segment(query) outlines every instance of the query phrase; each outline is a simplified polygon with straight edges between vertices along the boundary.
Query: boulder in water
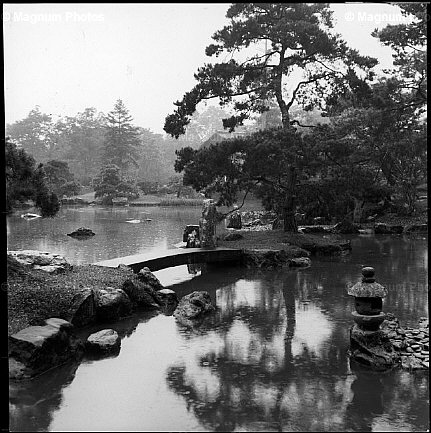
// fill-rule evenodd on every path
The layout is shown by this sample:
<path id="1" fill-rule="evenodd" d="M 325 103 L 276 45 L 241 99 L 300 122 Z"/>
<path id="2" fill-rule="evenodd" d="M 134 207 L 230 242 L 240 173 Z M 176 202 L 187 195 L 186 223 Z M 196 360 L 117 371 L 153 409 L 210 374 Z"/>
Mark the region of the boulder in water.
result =
<path id="1" fill-rule="evenodd" d="M 215 310 L 215 307 L 212 305 L 211 298 L 208 292 L 204 291 L 194 291 L 188 295 L 184 296 L 180 301 L 173 315 L 181 324 L 192 326 L 198 323 L 209 313 Z"/>
<path id="2" fill-rule="evenodd" d="M 121 344 L 121 340 L 118 334 L 115 330 L 111 329 L 105 329 L 98 332 L 91 334 L 87 339 L 86 343 L 86 347 L 87 351 L 97 354 L 106 354 L 117 353 L 120 349 Z"/>
<path id="3" fill-rule="evenodd" d="M 80 358 L 83 352 L 83 343 L 73 335 L 73 324 L 59 318 L 51 318 L 46 320 L 44 326 L 31 326 L 23 329 L 15 334 L 9 336 L 9 377 L 16 379 L 28 379 L 71 360 Z"/>
<path id="4" fill-rule="evenodd" d="M 66 235 L 76 238 L 85 238 L 90 237 L 95 235 L 95 234 L 92 230 L 87 228 L 82 227 L 80 228 L 79 228 L 75 231 L 68 234 Z"/>

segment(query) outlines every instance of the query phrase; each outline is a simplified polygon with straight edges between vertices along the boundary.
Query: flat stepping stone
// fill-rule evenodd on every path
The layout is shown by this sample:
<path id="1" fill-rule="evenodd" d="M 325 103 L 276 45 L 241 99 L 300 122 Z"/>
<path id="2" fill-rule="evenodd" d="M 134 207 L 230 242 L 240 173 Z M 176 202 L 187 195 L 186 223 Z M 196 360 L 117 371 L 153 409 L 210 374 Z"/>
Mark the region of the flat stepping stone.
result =
<path id="1" fill-rule="evenodd" d="M 98 332 L 91 334 L 87 339 L 86 346 L 89 351 L 95 353 L 102 354 L 106 354 L 118 352 L 121 344 L 121 340 L 116 331 L 112 329 L 105 329 Z"/>

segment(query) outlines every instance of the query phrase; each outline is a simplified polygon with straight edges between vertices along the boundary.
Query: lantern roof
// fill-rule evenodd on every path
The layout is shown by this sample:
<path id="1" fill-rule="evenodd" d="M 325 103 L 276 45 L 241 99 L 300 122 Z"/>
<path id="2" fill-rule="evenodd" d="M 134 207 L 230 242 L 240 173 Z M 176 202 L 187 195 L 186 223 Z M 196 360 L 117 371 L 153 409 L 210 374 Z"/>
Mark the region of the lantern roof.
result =
<path id="1" fill-rule="evenodd" d="M 361 281 L 348 288 L 347 293 L 352 296 L 357 297 L 378 297 L 382 298 L 387 296 L 388 292 L 386 288 L 379 283 L 375 282 L 374 273 L 375 273 L 374 268 L 370 267 L 364 267 L 362 270 L 362 274 L 363 276 Z"/>

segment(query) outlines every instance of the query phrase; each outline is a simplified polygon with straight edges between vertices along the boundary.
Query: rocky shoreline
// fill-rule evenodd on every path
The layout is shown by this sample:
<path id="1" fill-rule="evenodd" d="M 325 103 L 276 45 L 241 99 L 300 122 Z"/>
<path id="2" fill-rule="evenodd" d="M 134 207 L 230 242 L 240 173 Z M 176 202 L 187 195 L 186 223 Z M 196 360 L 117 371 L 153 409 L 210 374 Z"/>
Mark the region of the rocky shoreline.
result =
<path id="1" fill-rule="evenodd" d="M 401 368 L 409 370 L 414 370 L 429 369 L 429 322 L 426 317 L 420 318 L 416 328 L 405 328 L 401 326 L 398 319 L 392 314 L 388 313 L 385 320 L 382 325 L 382 329 L 386 334 L 395 350 L 401 355 Z"/>
<path id="2" fill-rule="evenodd" d="M 53 367 L 73 359 L 79 359 L 85 352 L 102 357 L 120 351 L 121 339 L 112 329 L 105 329 L 89 336 L 85 342 L 76 340 L 73 330 L 95 323 L 114 322 L 131 315 L 138 309 L 156 311 L 168 315 L 173 315 L 180 324 L 193 326 L 214 310 L 207 292 L 195 292 L 179 300 L 174 291 L 164 288 L 147 267 L 136 274 L 129 267 L 121 265 L 117 268 L 106 268 L 90 265 L 73 268 L 59 255 L 33 251 L 13 251 L 8 256 L 9 347 L 10 377 L 17 380 L 31 378 Z M 217 239 L 218 246 L 241 249 L 243 253 L 241 264 L 248 267 L 269 269 L 282 266 L 297 267 L 306 267 L 311 265 L 310 255 L 340 255 L 350 253 L 351 243 L 338 234 L 345 233 L 345 226 L 335 234 L 332 226 L 331 232 L 320 232 L 317 225 L 313 234 L 297 233 L 286 233 L 281 230 L 259 230 L 264 224 L 256 223 L 250 225 L 250 230 L 232 229 L 220 234 Z M 418 329 L 403 329 L 395 318 L 386 321 L 388 336 L 394 348 L 399 351 L 402 359 L 401 367 L 410 370 L 429 368 L 428 345 L 428 322 L 421 322 Z M 399 233 L 427 233 L 427 224 L 422 224 L 413 229 L 386 227 L 390 234 Z"/>
<path id="3" fill-rule="evenodd" d="M 146 267 L 136 274 L 129 267 L 122 265 L 117 268 L 101 268 L 97 266 L 82 266 L 77 270 L 70 267 L 57 274 L 33 268 L 28 264 L 22 264 L 9 255 L 8 260 L 11 269 L 10 277 L 19 274 L 23 279 L 19 285 L 24 290 L 22 286 L 32 281 L 44 282 L 48 291 L 43 299 L 33 298 L 30 305 L 26 305 L 27 311 L 37 309 L 39 302 L 51 304 L 51 309 L 47 314 L 55 315 L 47 319 L 32 317 L 28 326 L 17 325 L 10 327 L 9 344 L 9 375 L 11 379 L 19 380 L 32 378 L 54 367 L 72 360 L 79 360 L 85 352 L 95 356 L 104 356 L 114 354 L 120 350 L 121 339 L 113 329 L 103 329 L 91 335 L 84 342 L 75 337 L 75 330 L 97 323 L 113 323 L 123 318 L 131 316 L 136 310 L 155 311 L 167 315 L 175 314 L 175 318 L 181 323 L 191 326 L 214 308 L 207 292 L 195 292 L 192 296 L 182 297 L 180 304 L 175 291 L 163 287 L 159 280 Z M 17 295 L 12 284 L 9 288 L 12 300 Z M 9 304 L 9 312 L 12 317 L 17 306 Z M 79 273 L 85 269 L 86 276 L 79 278 Z M 58 302 L 61 297 L 63 302 Z"/>

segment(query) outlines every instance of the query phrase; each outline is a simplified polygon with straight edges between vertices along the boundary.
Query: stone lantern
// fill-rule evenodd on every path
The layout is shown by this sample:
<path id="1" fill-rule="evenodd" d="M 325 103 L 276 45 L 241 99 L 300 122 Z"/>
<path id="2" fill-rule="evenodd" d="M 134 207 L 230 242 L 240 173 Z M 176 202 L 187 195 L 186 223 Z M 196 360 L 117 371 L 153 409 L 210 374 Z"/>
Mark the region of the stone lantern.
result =
<path id="1" fill-rule="evenodd" d="M 387 289 L 375 281 L 374 274 L 374 268 L 365 266 L 362 270 L 362 280 L 346 290 L 349 295 L 353 296 L 355 300 L 355 309 L 352 313 L 355 323 L 350 331 L 350 357 L 361 364 L 366 365 L 377 370 L 385 370 L 394 367 L 400 360 L 400 356 L 394 349 L 388 337 L 380 328 L 381 323 L 385 320 L 386 315 L 382 311 L 383 299 L 388 293 Z"/>
<path id="2" fill-rule="evenodd" d="M 377 331 L 385 318 L 385 313 L 382 312 L 383 298 L 387 296 L 388 292 L 386 288 L 375 281 L 374 274 L 375 272 L 373 267 L 364 267 L 362 270 L 362 280 L 348 289 L 347 294 L 355 297 L 355 307 L 356 311 L 352 312 L 353 317 L 355 322 L 361 329 L 369 331 Z"/>

